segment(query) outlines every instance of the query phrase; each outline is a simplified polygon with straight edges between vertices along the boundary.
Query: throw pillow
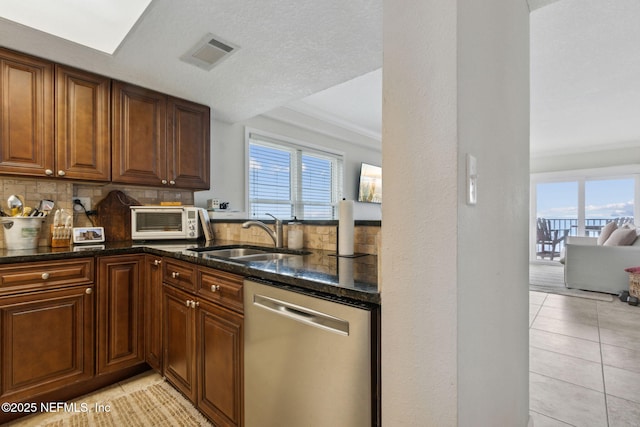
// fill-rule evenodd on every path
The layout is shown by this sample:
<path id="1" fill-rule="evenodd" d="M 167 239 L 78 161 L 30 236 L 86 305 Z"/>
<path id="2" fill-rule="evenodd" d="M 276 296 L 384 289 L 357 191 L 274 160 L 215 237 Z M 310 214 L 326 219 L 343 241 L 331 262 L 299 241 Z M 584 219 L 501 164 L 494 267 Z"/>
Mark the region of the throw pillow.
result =
<path id="1" fill-rule="evenodd" d="M 635 229 L 627 228 L 617 228 L 611 235 L 604 243 L 603 246 L 624 246 L 631 245 L 635 240 L 637 236 Z"/>
<path id="2" fill-rule="evenodd" d="M 608 223 L 602 228 L 602 229 L 597 241 L 598 246 L 599 245 L 603 245 L 615 230 L 618 228 L 616 223 L 612 221 Z"/>

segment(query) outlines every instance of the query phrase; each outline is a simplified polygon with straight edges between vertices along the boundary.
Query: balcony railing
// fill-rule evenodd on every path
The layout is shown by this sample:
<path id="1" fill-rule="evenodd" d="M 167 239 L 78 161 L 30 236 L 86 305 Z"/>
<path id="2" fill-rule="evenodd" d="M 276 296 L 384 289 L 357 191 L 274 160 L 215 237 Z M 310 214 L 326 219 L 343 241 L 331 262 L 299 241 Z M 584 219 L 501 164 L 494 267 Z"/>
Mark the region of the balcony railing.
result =
<path id="1" fill-rule="evenodd" d="M 610 218 L 606 219 L 598 218 L 593 218 L 585 219 L 584 236 L 591 237 L 599 237 L 601 230 L 608 222 L 615 221 L 620 225 L 627 222 L 634 222 L 634 217 L 622 217 L 620 218 Z M 564 230 L 569 230 L 568 235 L 571 236 L 578 236 L 578 219 L 554 218 L 547 218 L 550 223 L 550 229 L 555 230 L 561 230 L 561 233 L 564 233 Z M 560 254 L 564 248 L 565 241 L 560 241 L 559 248 Z"/>

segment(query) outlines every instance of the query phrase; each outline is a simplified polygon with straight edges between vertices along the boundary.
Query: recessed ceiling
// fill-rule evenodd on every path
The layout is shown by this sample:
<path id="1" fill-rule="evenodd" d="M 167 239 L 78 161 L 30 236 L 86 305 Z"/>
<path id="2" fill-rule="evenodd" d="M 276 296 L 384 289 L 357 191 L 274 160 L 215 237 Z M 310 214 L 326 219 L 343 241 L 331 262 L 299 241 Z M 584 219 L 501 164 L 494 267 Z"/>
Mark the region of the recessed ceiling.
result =
<path id="1" fill-rule="evenodd" d="M 0 17 L 7 19 L 43 32 L 110 54 L 114 52 L 121 43 L 148 6 L 151 0 L 24 0 L 1 0 L 0 5 Z"/>

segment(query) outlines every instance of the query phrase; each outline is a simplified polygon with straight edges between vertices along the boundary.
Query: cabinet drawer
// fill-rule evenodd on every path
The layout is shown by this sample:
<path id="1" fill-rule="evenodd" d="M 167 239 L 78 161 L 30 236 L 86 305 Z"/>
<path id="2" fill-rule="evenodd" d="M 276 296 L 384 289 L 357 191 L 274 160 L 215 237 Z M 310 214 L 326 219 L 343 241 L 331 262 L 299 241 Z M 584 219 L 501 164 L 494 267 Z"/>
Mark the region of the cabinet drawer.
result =
<path id="1" fill-rule="evenodd" d="M 196 292 L 197 277 L 196 273 L 197 269 L 196 265 L 168 258 L 163 258 L 163 282 L 194 292 Z"/>
<path id="2" fill-rule="evenodd" d="M 243 312 L 243 279 L 241 276 L 206 268 L 200 268 L 199 273 L 199 280 L 198 295 L 211 301 L 217 302 L 226 307 L 239 312 Z"/>
<path id="3" fill-rule="evenodd" d="M 0 294 L 5 294 L 60 287 L 65 287 L 79 285 L 86 285 L 94 283 L 94 258 L 81 258 L 83 259 L 72 260 L 37 262 L 33 262 L 0 266 Z"/>

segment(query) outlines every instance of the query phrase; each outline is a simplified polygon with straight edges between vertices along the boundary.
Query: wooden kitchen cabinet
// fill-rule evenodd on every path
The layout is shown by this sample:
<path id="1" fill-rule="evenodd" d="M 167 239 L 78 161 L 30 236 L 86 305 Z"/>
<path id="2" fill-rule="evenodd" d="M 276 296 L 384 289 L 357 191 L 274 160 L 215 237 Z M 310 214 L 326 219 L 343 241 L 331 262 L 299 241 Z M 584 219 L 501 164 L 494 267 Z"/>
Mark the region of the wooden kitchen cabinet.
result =
<path id="1" fill-rule="evenodd" d="M 237 426 L 242 425 L 243 413 L 243 401 L 242 397 L 243 383 L 243 316 L 203 300 L 199 300 L 199 305 L 196 312 L 196 338 L 198 377 L 197 407 L 204 413 L 218 426 Z"/>
<path id="2" fill-rule="evenodd" d="M 56 124 L 56 157 L 55 176 L 75 179 L 99 181 L 109 181 L 111 177 L 110 95 L 111 79 L 57 64 L 55 68 L 56 82 L 55 90 Z"/>
<path id="3" fill-rule="evenodd" d="M 162 258 L 154 255 L 145 255 L 145 262 L 144 299 L 144 318 L 145 358 L 146 362 L 154 369 L 160 373 L 162 370 L 162 300 Z"/>
<path id="4" fill-rule="evenodd" d="M 54 169 L 54 83 L 53 64 L 48 61 L 0 48 L 0 127 L 0 173 L 4 174 L 45 176 L 45 172 Z"/>
<path id="5" fill-rule="evenodd" d="M 165 377 L 188 398 L 193 402 L 196 402 L 197 391 L 196 386 L 196 370 L 195 313 L 191 303 L 195 304 L 193 295 L 164 284 L 163 289 L 163 313 L 164 317 L 163 340 L 164 349 L 163 360 L 163 369 Z"/>
<path id="6" fill-rule="evenodd" d="M 168 176 L 173 179 L 175 187 L 199 190 L 207 190 L 210 186 L 210 108 L 190 101 L 170 97 L 168 101 L 168 135 L 167 152 Z"/>
<path id="7" fill-rule="evenodd" d="M 97 374 L 103 374 L 113 372 L 145 362 L 144 345 L 143 289 L 144 255 L 118 255 L 97 258 L 97 270 L 98 274 L 97 293 Z"/>
<path id="8" fill-rule="evenodd" d="M 192 189 L 209 189 L 210 130 L 210 111 L 208 107 L 166 96 L 161 93 L 118 81 L 112 83 L 112 133 L 113 137 L 112 168 L 112 181 L 120 183 L 138 185 L 165 186 Z"/>
<path id="9" fill-rule="evenodd" d="M 0 399 L 9 402 L 19 402 L 92 378 L 94 374 L 94 297 L 93 258 L 84 258 L 76 260 L 4 265 L 0 267 Z"/>
<path id="10" fill-rule="evenodd" d="M 197 405 L 198 409 L 218 426 L 243 426 L 243 325 L 242 304 L 237 303 L 238 298 L 242 299 L 242 277 L 199 266 L 196 277 L 197 293 L 193 290 L 177 289 L 168 280 L 176 280 L 168 273 L 175 272 L 170 268 L 165 271 L 163 290 L 164 338 L 164 373 L 167 379 Z"/>

